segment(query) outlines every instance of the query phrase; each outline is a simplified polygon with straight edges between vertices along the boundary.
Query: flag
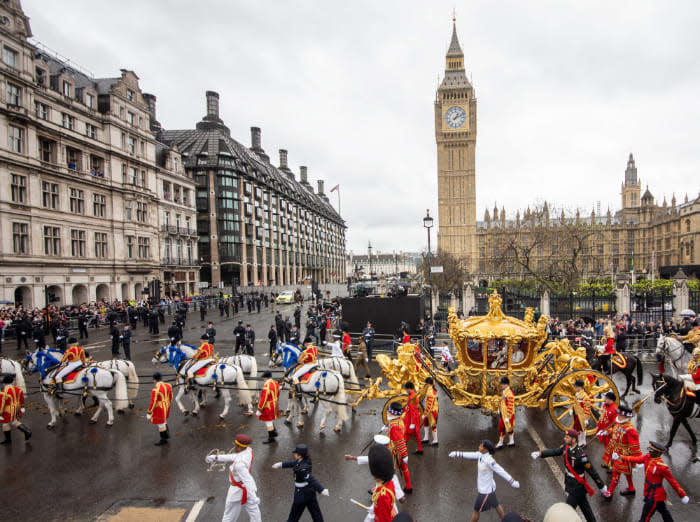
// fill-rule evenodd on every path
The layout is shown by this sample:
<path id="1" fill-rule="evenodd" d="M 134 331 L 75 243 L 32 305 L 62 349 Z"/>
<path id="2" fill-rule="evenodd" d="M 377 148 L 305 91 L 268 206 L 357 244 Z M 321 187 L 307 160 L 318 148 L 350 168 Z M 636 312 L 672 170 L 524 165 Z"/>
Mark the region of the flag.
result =
<path id="1" fill-rule="evenodd" d="M 333 192 L 339 189 L 339 184 L 338 184 L 329 190 L 331 191 L 329 192 Z"/>

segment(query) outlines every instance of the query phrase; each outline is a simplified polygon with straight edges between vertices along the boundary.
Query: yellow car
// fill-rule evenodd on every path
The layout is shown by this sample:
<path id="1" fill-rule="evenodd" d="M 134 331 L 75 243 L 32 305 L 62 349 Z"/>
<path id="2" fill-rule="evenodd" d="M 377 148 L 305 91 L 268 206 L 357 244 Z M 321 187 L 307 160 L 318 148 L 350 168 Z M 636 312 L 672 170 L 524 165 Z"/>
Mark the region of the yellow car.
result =
<path id="1" fill-rule="evenodd" d="M 292 291 L 284 291 L 277 296 L 275 300 L 277 304 L 290 304 L 294 303 L 294 295 Z"/>

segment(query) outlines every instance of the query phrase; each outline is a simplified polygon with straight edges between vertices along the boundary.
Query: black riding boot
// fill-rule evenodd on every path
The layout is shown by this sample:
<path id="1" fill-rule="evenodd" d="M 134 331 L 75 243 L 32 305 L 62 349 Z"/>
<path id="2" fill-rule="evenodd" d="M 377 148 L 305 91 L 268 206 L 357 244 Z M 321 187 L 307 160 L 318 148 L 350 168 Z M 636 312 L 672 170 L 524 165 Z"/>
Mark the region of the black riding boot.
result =
<path id="1" fill-rule="evenodd" d="M 11 444 L 11 431 L 9 430 L 3 432 L 5 437 L 4 441 L 0 442 L 0 444 L 4 445 L 8 445 Z"/>
<path id="2" fill-rule="evenodd" d="M 274 427 L 271 433 L 272 437 L 274 438 L 278 437 L 278 433 Z"/>
<path id="3" fill-rule="evenodd" d="M 23 434 L 24 432 L 25 440 L 25 441 L 29 439 L 32 435 L 32 433 L 30 429 L 25 425 L 21 423 L 18 427 L 18 428 Z"/>
<path id="4" fill-rule="evenodd" d="M 169 429 L 166 425 L 166 429 L 164 433 L 165 433 L 165 439 L 169 439 L 170 437 L 169 433 Z"/>
<path id="5" fill-rule="evenodd" d="M 268 439 L 262 442 L 264 444 L 269 444 L 275 442 L 275 434 L 274 436 L 275 431 L 273 429 L 272 431 L 268 431 Z"/>
<path id="6" fill-rule="evenodd" d="M 168 438 L 166 431 L 161 431 L 160 433 L 159 431 L 160 439 L 158 442 L 154 443 L 154 445 L 159 446 L 167 444 L 168 442 L 167 438 Z"/>

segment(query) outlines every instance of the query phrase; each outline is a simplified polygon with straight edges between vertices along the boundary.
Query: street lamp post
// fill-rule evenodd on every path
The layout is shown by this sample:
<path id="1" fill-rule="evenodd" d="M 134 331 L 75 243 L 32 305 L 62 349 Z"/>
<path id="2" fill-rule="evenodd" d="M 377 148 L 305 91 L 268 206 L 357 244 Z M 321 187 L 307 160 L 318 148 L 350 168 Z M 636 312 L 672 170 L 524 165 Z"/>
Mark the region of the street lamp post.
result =
<path id="1" fill-rule="evenodd" d="M 432 285 L 431 258 L 430 235 L 430 230 L 433 225 L 433 218 L 429 214 L 429 209 L 426 210 L 426 215 L 423 219 L 424 226 L 427 230 L 428 248 L 428 257 L 427 255 L 429 277 L 430 299 L 430 319 L 433 320 L 433 313 L 432 294 L 433 290 Z"/>
<path id="2" fill-rule="evenodd" d="M 371 254 L 372 250 L 371 242 L 369 240 L 368 242 L 368 246 L 369 266 L 370 280 L 374 280 L 372 278 L 372 258 Z"/>

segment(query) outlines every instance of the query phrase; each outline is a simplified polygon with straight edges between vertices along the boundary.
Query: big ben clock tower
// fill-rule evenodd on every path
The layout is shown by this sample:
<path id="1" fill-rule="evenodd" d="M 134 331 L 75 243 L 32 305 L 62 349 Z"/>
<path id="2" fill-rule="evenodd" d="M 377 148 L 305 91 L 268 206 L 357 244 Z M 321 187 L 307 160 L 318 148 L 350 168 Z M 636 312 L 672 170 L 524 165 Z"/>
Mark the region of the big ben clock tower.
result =
<path id="1" fill-rule="evenodd" d="M 435 134 L 437 146 L 438 184 L 438 248 L 447 252 L 464 261 L 466 269 L 473 273 L 476 267 L 475 245 L 476 231 L 475 155 L 477 125 L 476 112 L 476 100 L 474 90 L 465 73 L 464 58 L 456 33 L 456 22 L 453 17 L 453 32 L 446 58 L 446 68 L 444 78 L 437 90 L 435 104 Z"/>

